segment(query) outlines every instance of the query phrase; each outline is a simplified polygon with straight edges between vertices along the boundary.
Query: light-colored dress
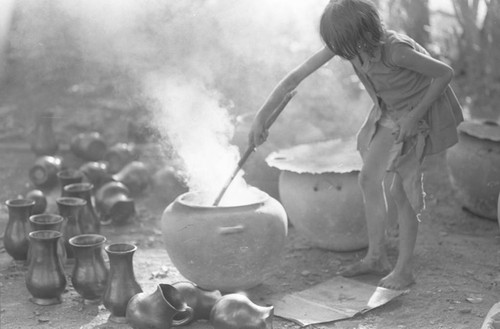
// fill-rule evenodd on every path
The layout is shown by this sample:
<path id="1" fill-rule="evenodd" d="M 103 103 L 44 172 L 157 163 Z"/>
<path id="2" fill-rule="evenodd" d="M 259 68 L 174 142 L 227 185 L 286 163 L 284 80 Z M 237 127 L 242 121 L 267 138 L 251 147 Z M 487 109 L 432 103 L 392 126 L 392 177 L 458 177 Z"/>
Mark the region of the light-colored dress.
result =
<path id="1" fill-rule="evenodd" d="M 416 106 L 425 94 L 431 82 L 432 78 L 411 70 L 400 67 L 393 63 L 391 54 L 399 47 L 410 47 L 419 52 L 429 55 L 425 49 L 409 37 L 393 31 L 386 31 L 382 44 L 376 52 L 374 57 L 362 64 L 356 59 L 351 61 L 353 67 L 360 80 L 373 100 L 374 104 L 358 134 L 357 146 L 362 155 L 369 147 L 378 125 L 391 127 L 397 120 Z M 398 172 L 403 179 L 403 184 L 408 197 L 413 207 L 418 214 L 424 206 L 421 165 L 423 158 L 427 155 L 438 153 L 452 146 L 458 141 L 457 126 L 463 120 L 462 109 L 452 89 L 449 85 L 445 91 L 433 104 L 419 124 L 418 135 L 402 143 L 396 144 L 392 147 L 388 170 Z"/>

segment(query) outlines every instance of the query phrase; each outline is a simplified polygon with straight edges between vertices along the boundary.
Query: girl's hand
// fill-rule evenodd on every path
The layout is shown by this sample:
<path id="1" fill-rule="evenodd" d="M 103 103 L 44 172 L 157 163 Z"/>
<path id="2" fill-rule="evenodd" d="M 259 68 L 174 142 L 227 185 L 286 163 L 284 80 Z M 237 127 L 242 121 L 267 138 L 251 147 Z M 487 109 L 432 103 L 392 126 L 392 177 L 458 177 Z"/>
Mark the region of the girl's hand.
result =
<path id="1" fill-rule="evenodd" d="M 395 134 L 396 136 L 396 143 L 401 143 L 405 141 L 405 140 L 414 136 L 417 134 L 418 123 L 418 119 L 410 112 L 400 118 L 397 122 L 398 129 Z"/>
<path id="2" fill-rule="evenodd" d="M 259 119 L 255 118 L 250 130 L 248 137 L 248 141 L 249 145 L 254 145 L 252 146 L 257 147 L 265 142 L 268 136 L 268 129 L 266 129 L 264 123 L 261 123 Z"/>

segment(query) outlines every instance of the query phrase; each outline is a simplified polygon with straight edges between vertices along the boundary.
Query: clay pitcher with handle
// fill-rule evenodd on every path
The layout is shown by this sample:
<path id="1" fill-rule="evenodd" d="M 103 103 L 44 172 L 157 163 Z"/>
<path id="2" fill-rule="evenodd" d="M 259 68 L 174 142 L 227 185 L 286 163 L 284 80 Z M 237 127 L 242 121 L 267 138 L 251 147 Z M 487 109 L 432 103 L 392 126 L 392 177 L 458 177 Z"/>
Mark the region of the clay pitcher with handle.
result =
<path id="1" fill-rule="evenodd" d="M 193 316 L 191 322 L 199 320 L 208 320 L 212 309 L 215 304 L 222 296 L 221 292 L 218 290 L 206 290 L 197 286 L 195 283 L 188 281 L 180 281 L 171 285 L 179 291 L 182 298 L 189 307 L 193 309 Z M 174 319 L 188 317 L 182 312 L 174 317 Z"/>

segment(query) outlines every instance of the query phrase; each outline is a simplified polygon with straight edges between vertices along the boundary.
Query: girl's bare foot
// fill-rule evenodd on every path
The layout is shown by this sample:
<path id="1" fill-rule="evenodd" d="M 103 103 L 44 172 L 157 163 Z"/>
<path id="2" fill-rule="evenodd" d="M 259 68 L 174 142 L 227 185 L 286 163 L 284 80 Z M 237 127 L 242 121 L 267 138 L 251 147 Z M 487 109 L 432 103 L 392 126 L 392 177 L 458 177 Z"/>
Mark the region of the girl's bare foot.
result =
<path id="1" fill-rule="evenodd" d="M 416 282 L 411 272 L 406 273 L 393 271 L 379 281 L 379 286 L 390 289 L 395 290 L 402 290 Z"/>
<path id="2" fill-rule="evenodd" d="M 359 261 L 341 269 L 336 273 L 344 277 L 351 277 L 366 274 L 385 274 L 389 272 L 392 268 L 390 264 L 387 259 L 375 259 L 377 260 L 369 259 L 363 259 Z"/>

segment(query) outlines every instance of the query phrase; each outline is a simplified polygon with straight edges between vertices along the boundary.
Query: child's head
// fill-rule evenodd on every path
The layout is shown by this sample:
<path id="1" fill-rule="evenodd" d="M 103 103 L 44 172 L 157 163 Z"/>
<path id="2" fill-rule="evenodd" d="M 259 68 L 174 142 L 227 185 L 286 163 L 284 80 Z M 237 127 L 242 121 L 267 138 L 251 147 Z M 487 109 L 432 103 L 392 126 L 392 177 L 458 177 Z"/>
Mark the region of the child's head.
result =
<path id="1" fill-rule="evenodd" d="M 320 23 L 320 35 L 327 46 L 337 55 L 346 59 L 351 59 L 359 54 L 361 50 L 373 56 L 375 48 L 379 46 L 383 33 L 383 27 L 376 7 L 368 0 L 331 0 L 324 10 Z"/>

